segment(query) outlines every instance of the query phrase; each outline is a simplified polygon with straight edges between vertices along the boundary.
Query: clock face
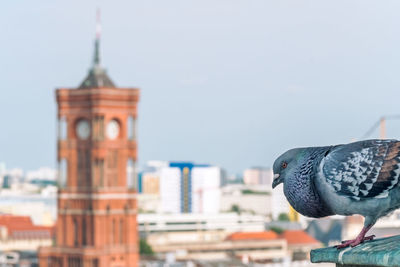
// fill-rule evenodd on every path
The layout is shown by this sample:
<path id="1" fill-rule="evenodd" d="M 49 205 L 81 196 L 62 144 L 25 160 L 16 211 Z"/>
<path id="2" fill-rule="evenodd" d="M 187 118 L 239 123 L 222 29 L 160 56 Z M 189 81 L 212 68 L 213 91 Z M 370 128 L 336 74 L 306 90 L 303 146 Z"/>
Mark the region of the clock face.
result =
<path id="1" fill-rule="evenodd" d="M 106 133 L 108 138 L 112 140 L 115 140 L 119 135 L 120 128 L 119 124 L 117 120 L 113 119 L 114 120 L 109 121 L 106 128 Z"/>
<path id="2" fill-rule="evenodd" d="M 85 140 L 89 138 L 90 134 L 90 125 L 88 121 L 84 119 L 78 122 L 76 126 L 76 132 L 79 139 Z"/>

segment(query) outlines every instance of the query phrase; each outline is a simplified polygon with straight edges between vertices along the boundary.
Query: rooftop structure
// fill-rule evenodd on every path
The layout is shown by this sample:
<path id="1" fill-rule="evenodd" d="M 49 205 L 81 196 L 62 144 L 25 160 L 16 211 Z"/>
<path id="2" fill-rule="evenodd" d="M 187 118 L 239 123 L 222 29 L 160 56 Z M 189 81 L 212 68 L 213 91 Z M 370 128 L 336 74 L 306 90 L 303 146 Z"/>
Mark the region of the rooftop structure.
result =
<path id="1" fill-rule="evenodd" d="M 254 239 L 234 239 L 226 238 L 226 233 L 222 231 L 195 231 L 197 232 L 176 233 L 163 233 L 153 234 L 146 239 L 156 253 L 166 255 L 173 253 L 178 260 L 212 260 L 217 261 L 232 258 L 242 259 L 245 258 L 255 262 L 269 262 L 283 260 L 287 255 L 287 245 L 285 240 L 274 236 L 270 238 Z"/>
<path id="2" fill-rule="evenodd" d="M 173 253 L 178 260 L 224 260 L 232 258 L 240 259 L 244 262 L 257 262 L 261 263 L 282 262 L 287 259 L 298 260 L 303 260 L 307 259 L 311 249 L 321 247 L 320 243 L 302 231 L 288 231 L 280 235 L 271 231 L 261 231 L 228 233 L 224 231 L 217 231 L 194 231 L 182 233 L 177 232 L 159 233 L 152 234 L 147 237 L 148 242 L 156 253 L 167 255 Z"/>
<path id="3" fill-rule="evenodd" d="M 54 236 L 54 227 L 51 227 L 34 225 L 30 217 L 28 216 L 0 215 L 0 251 L 20 251 L 24 250 L 35 251 L 41 246 L 47 246 L 51 244 Z"/>
<path id="4" fill-rule="evenodd" d="M 234 241 L 243 240 L 267 240 L 276 239 L 278 238 L 278 234 L 272 231 L 266 231 L 264 232 L 240 232 L 234 233 L 228 236 L 227 239 L 228 240 Z"/>
<path id="5" fill-rule="evenodd" d="M 202 231 L 224 231 L 228 233 L 239 232 L 262 231 L 264 230 L 265 219 L 263 216 L 259 216 L 247 214 L 225 213 L 213 214 L 199 214 L 189 213 L 187 214 L 138 214 L 138 225 L 141 236 L 146 236 L 153 233 L 168 232 L 179 232 Z"/>

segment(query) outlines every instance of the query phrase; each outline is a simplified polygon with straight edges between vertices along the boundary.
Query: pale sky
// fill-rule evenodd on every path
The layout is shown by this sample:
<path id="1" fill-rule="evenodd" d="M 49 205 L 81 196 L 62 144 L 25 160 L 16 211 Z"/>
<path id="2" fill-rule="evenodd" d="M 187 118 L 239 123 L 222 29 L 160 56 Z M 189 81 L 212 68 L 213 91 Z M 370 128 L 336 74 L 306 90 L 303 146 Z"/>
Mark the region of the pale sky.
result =
<path id="1" fill-rule="evenodd" d="M 292 147 L 336 144 L 350 142 L 352 138 L 360 138 L 382 114 L 400 114 L 400 1 L 325 1 L 211 0 L 59 1 L 3 1 L 0 10 L 0 79 L 2 83 L 0 99 L 0 162 L 5 162 L 9 168 L 20 167 L 26 170 L 56 165 L 56 110 L 54 91 L 56 87 L 77 87 L 86 74 L 92 59 L 96 7 L 101 6 L 103 29 L 101 45 L 102 61 L 116 85 L 139 87 L 141 91 L 138 125 L 139 166 L 148 160 L 188 160 L 219 165 L 231 173 L 240 173 L 249 166 L 271 166 L 276 156 Z M 387 137 L 400 138 L 400 121 L 389 121 Z M 377 131 L 370 137 L 378 137 Z"/>

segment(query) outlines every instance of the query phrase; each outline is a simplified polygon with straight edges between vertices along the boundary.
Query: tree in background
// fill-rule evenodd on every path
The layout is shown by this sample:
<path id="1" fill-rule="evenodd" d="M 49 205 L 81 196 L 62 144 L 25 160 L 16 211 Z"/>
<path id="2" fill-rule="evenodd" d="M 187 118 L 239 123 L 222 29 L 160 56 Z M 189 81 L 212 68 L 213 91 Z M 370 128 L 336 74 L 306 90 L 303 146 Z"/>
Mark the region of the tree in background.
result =
<path id="1" fill-rule="evenodd" d="M 283 233 L 284 231 L 285 230 L 279 227 L 273 226 L 272 226 L 268 229 L 274 232 L 279 235 Z"/>
<path id="2" fill-rule="evenodd" d="M 278 217 L 278 221 L 290 221 L 289 215 L 286 213 L 280 213 Z"/>
<path id="3" fill-rule="evenodd" d="M 234 203 L 231 207 L 230 211 L 233 212 L 240 214 L 241 210 L 239 206 L 240 205 L 235 204 Z"/>
<path id="4" fill-rule="evenodd" d="M 154 255 L 154 253 L 151 246 L 149 245 L 145 239 L 140 239 L 139 244 L 139 253 L 142 255 Z"/>

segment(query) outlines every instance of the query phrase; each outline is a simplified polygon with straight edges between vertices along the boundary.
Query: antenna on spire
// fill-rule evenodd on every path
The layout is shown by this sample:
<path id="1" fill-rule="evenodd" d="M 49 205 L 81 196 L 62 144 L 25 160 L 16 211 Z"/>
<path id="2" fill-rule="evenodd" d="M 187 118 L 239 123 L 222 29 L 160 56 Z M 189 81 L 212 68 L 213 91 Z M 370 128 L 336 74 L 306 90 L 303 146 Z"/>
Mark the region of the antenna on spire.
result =
<path id="1" fill-rule="evenodd" d="M 100 45 L 101 31 L 100 8 L 97 8 L 96 17 L 96 32 L 95 47 L 94 62 L 94 66 L 99 66 L 100 64 L 100 53 L 99 48 L 100 50 Z"/>
<path id="2" fill-rule="evenodd" d="M 101 17 L 100 8 L 97 8 L 96 19 L 96 39 L 98 39 L 99 40 L 101 36 Z"/>

